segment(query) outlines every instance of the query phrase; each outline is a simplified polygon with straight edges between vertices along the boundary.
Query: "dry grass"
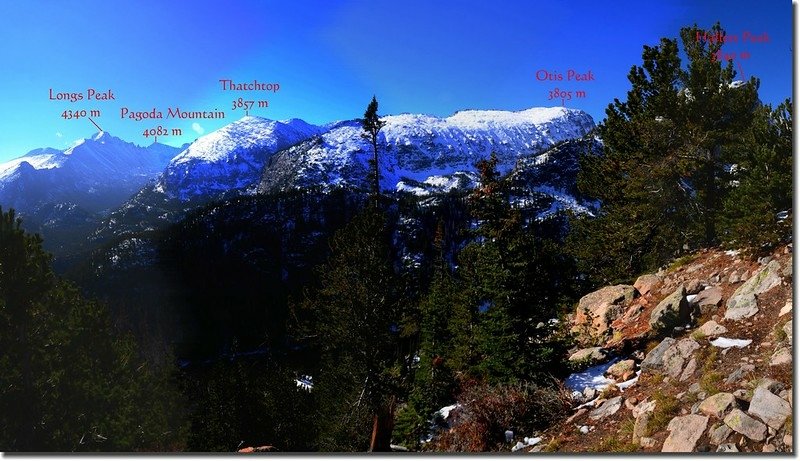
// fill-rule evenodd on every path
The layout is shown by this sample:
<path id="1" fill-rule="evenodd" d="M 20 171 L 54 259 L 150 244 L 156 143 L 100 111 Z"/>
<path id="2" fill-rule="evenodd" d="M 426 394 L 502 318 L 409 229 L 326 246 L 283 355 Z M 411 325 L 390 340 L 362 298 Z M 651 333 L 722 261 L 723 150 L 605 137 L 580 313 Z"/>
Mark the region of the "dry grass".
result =
<path id="1" fill-rule="evenodd" d="M 652 399 L 656 402 L 655 409 L 647 425 L 646 432 L 648 436 L 652 435 L 666 428 L 669 422 L 673 417 L 678 415 L 680 408 L 680 403 L 678 399 L 671 395 L 665 393 L 658 388 L 652 395 Z"/>

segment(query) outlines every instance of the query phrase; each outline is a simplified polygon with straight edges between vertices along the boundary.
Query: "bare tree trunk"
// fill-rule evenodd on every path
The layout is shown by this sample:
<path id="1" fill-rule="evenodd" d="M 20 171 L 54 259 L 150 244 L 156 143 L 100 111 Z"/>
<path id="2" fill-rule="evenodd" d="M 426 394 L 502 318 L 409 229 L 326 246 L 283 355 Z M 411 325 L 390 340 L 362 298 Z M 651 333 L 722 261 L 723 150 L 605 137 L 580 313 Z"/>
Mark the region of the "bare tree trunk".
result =
<path id="1" fill-rule="evenodd" d="M 386 452 L 391 451 L 391 437 L 393 430 L 393 422 L 396 398 L 392 396 L 388 405 L 380 410 L 374 417 L 373 422 L 373 428 L 369 452 Z"/>
<path id="2" fill-rule="evenodd" d="M 373 148 L 374 177 L 373 192 L 375 196 L 375 206 L 377 210 L 379 203 L 380 190 L 379 179 L 379 172 L 377 139 L 377 135 L 375 135 L 372 140 Z"/>

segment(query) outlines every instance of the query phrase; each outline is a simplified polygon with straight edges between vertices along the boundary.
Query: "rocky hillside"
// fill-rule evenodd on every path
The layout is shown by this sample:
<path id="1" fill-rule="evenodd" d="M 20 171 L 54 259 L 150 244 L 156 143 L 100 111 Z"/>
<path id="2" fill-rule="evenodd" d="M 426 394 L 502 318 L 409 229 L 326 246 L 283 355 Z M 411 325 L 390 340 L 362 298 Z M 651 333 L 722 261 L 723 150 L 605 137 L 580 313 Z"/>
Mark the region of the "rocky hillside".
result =
<path id="1" fill-rule="evenodd" d="M 541 434 L 511 443 L 515 450 L 573 452 L 792 452 L 793 403 L 792 360 L 793 317 L 792 302 L 792 251 L 791 244 L 756 262 L 733 252 L 710 250 L 679 260 L 655 274 L 642 275 L 631 285 L 608 286 L 582 297 L 569 325 L 585 348 L 574 351 L 570 359 L 577 371 L 564 382 L 572 393 L 573 407 L 570 417 Z"/>

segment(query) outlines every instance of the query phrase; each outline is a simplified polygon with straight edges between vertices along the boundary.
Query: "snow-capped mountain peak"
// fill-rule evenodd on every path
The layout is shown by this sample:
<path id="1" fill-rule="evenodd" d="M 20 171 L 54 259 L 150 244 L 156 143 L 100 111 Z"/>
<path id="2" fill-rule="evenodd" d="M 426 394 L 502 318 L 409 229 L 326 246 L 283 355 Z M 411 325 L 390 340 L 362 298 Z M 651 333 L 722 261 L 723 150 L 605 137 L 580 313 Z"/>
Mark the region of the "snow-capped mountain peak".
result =
<path id="1" fill-rule="evenodd" d="M 0 164 L 0 206 L 15 208 L 23 214 L 32 215 L 40 206 L 51 203 L 71 203 L 93 212 L 119 205 L 159 173 L 180 149 L 162 145 L 154 150 L 138 146 L 118 138 L 107 132 L 101 131 L 76 143 L 65 151 L 49 148 L 34 150 L 19 158 Z"/>
<path id="2" fill-rule="evenodd" d="M 241 191 L 256 184 L 269 157 L 273 154 L 294 144 L 321 133 L 324 129 L 297 119 L 278 121 L 252 116 L 246 116 L 198 139 L 173 159 L 159 179 L 154 189 L 171 197 L 186 199 L 198 196 L 207 196 L 232 191 Z"/>
<path id="3" fill-rule="evenodd" d="M 500 171 L 507 172 L 513 167 L 518 159 L 538 154 L 560 142 L 584 136 L 595 127 L 591 117 L 583 111 L 559 107 L 546 108 L 533 108 L 516 112 L 496 110 L 464 110 L 445 118 L 419 114 L 402 114 L 382 117 L 385 125 L 379 134 L 381 165 L 381 187 L 386 190 L 402 190 L 408 183 L 426 183 L 428 179 L 451 174 L 457 171 L 473 171 L 475 162 L 494 153 L 498 158 Z M 259 189 L 265 192 L 290 188 L 301 188 L 317 185 L 366 187 L 369 174 L 368 158 L 371 147 L 361 135 L 362 130 L 359 121 L 354 120 L 328 125 L 327 131 L 316 137 L 284 151 L 273 157 L 263 174 Z"/>

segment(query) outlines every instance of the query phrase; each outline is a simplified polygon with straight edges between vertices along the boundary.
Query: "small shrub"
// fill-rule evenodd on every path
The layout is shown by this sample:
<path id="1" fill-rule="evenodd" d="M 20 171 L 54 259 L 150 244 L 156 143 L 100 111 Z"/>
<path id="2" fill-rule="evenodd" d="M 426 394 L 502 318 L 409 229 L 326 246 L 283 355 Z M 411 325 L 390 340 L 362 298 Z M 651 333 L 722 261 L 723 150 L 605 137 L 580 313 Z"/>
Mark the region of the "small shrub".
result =
<path id="1" fill-rule="evenodd" d="M 722 381 L 723 377 L 721 373 L 715 371 L 711 372 L 704 372 L 701 377 L 699 383 L 701 389 L 709 395 L 714 395 L 720 392 L 720 388 L 718 387 L 718 383 Z"/>
<path id="2" fill-rule="evenodd" d="M 621 453 L 638 451 L 639 447 L 631 442 L 629 438 L 621 440 L 619 437 L 613 436 L 605 437 L 597 444 L 587 450 L 591 452 L 608 452 Z"/>
<path id="3" fill-rule="evenodd" d="M 696 259 L 696 255 L 685 255 L 674 260 L 667 268 L 666 272 L 672 272 L 681 267 L 686 265 L 690 263 Z"/>
<path id="4" fill-rule="evenodd" d="M 784 330 L 783 329 L 784 324 L 776 324 L 774 328 L 773 329 L 773 334 L 777 342 L 781 342 L 785 340 L 786 340 L 787 336 Z"/>
<path id="5" fill-rule="evenodd" d="M 556 388 L 541 387 L 530 383 L 520 384 L 476 385 L 466 389 L 458 399 L 463 405 L 458 424 L 433 442 L 433 448 L 438 451 L 473 452 L 482 452 L 500 449 L 505 443 L 505 431 L 511 429 L 517 434 L 528 434 L 548 427 L 565 416 L 570 405 L 569 395 Z"/>
<path id="6" fill-rule="evenodd" d="M 694 340 L 699 342 L 701 340 L 705 338 L 705 334 L 701 331 L 700 330 L 696 330 L 691 334 L 691 338 Z"/>
<path id="7" fill-rule="evenodd" d="M 561 447 L 562 443 L 560 439 L 555 437 L 554 437 L 542 448 L 542 452 L 557 452 Z"/>
<path id="8" fill-rule="evenodd" d="M 653 393 L 652 398 L 656 403 L 654 412 L 647 424 L 646 432 L 648 436 L 654 434 L 667 427 L 670 420 L 679 413 L 680 407 L 680 403 L 678 399 L 671 395 L 665 393 L 659 389 Z"/>

